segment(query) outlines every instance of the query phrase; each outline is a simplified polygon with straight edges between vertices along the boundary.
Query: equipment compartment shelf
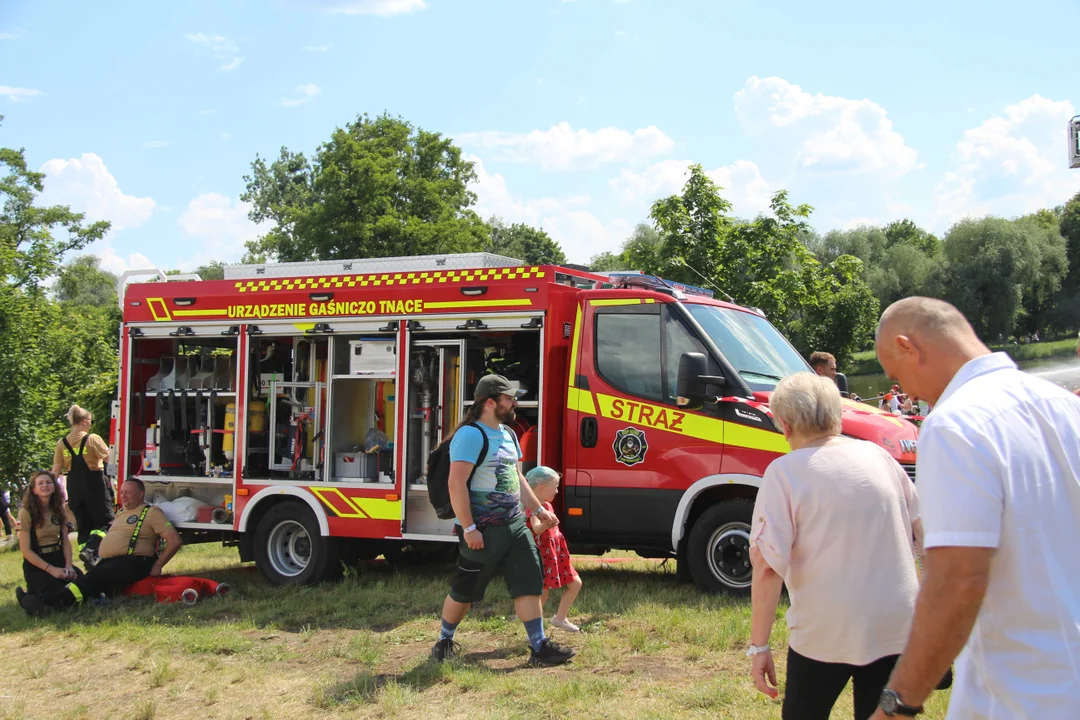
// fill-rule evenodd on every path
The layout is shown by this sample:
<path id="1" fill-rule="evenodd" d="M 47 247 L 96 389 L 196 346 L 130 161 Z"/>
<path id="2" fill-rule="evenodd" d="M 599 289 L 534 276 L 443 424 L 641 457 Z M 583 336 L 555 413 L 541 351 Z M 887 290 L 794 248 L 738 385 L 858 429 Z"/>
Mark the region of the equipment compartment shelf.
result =
<path id="1" fill-rule="evenodd" d="M 177 396 L 183 393 L 187 393 L 187 397 L 191 398 L 195 398 L 195 393 L 202 393 L 204 399 L 209 399 L 211 391 L 219 398 L 226 397 L 236 397 L 235 391 L 222 391 L 210 389 L 177 389 L 170 392 Z M 169 395 L 170 391 L 148 391 L 135 393 L 147 397 L 154 397 L 158 395 Z"/>
<path id="2" fill-rule="evenodd" d="M 205 530 L 216 530 L 232 532 L 234 529 L 233 521 L 227 523 L 209 523 L 187 522 L 176 523 L 175 527 L 182 530 L 186 529 Z"/>
<path id="3" fill-rule="evenodd" d="M 226 477 L 172 476 L 162 476 L 145 474 L 132 476 L 146 483 L 173 484 L 189 484 L 232 485 L 234 479 Z"/>

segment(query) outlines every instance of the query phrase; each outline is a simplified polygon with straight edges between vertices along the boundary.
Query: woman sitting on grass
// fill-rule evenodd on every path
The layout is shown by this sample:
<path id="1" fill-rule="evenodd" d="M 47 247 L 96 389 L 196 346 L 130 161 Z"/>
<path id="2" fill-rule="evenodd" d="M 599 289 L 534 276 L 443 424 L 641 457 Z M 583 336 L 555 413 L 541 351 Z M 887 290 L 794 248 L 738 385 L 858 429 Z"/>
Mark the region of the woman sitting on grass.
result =
<path id="1" fill-rule="evenodd" d="M 24 496 L 19 515 L 19 544 L 24 559 L 23 570 L 28 593 L 39 595 L 49 593 L 63 587 L 82 573 L 72 565 L 72 548 L 69 537 L 70 526 L 74 519 L 56 488 L 55 477 L 48 470 L 40 470 L 33 474 Z M 22 588 L 16 588 L 16 596 L 20 601 L 25 593 Z"/>
<path id="2" fill-rule="evenodd" d="M 841 437 L 841 399 L 833 381 L 807 373 L 798 373 L 779 382 L 769 405 L 793 451 L 769 464 L 757 496 L 751 527 L 752 595 L 752 675 L 759 691 L 776 698 L 776 676 L 769 640 L 782 587 L 786 582 L 791 604 L 787 619 L 790 630 L 786 688 L 782 713 L 783 719 L 828 720 L 833 705 L 849 680 L 853 680 L 855 720 L 872 717 L 892 670 L 907 641 L 918 590 L 913 535 L 921 548 L 922 533 L 915 487 L 900 465 L 875 443 Z"/>

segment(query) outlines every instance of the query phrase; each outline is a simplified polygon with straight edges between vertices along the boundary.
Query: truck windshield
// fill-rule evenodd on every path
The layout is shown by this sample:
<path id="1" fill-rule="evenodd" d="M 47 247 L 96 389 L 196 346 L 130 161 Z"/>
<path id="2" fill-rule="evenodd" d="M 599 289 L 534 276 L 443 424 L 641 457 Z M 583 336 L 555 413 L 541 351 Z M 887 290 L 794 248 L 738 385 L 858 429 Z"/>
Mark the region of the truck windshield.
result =
<path id="1" fill-rule="evenodd" d="M 684 305 L 728 360 L 753 390 L 772 390 L 780 379 L 794 373 L 811 370 L 806 362 L 767 320 L 755 314 L 736 310 L 705 305 L 688 303 Z"/>

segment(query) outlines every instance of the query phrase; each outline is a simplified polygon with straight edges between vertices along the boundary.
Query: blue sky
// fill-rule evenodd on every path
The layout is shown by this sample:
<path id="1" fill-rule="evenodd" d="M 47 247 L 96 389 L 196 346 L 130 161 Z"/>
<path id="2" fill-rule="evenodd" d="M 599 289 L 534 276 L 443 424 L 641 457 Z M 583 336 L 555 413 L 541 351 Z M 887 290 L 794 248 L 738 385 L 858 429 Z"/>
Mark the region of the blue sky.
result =
<path id="1" fill-rule="evenodd" d="M 787 187 L 793 201 L 815 205 L 813 223 L 820 231 L 909 217 L 941 233 L 963 216 L 991 213 L 1010 216 L 1061 203 L 1080 189 L 1080 170 L 1067 170 L 1065 125 L 1079 102 L 1075 47 L 1080 5 L 1073 0 L 1032 0 L 1026 3 L 914 0 L 901 6 L 861 2 L 724 2 L 717 0 L 300 0 L 162 3 L 47 3 L 6 0 L 0 17 L 0 144 L 26 148 L 29 162 L 48 174 L 45 202 L 59 202 L 115 224 L 110 236 L 90 248 L 111 271 L 147 266 L 188 268 L 212 259 L 238 261 L 245 240 L 259 235 L 239 198 L 254 155 L 274 157 L 281 145 L 310 154 L 333 130 L 361 113 L 390 112 L 426 129 L 453 136 L 476 164 L 480 213 L 544 227 L 576 262 L 617 247 L 657 198 L 679 190 L 689 162 L 700 163 L 724 188 L 739 215 L 750 217 L 765 209 L 772 192 Z"/>

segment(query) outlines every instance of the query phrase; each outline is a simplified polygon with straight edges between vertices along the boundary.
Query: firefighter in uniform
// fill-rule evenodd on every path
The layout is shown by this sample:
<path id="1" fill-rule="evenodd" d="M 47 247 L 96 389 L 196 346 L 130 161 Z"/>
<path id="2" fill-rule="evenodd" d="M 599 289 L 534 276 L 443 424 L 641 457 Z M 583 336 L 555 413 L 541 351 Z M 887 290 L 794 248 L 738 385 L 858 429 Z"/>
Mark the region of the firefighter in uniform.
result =
<path id="1" fill-rule="evenodd" d="M 89 432 L 94 418 L 91 413 L 77 405 L 72 405 L 67 415 L 72 431 L 56 444 L 52 471 L 55 477 L 66 473 L 67 504 L 74 515 L 78 532 L 79 555 L 89 569 L 96 561 L 98 548 L 114 516 L 113 509 L 115 501 L 111 485 L 104 473 L 104 464 L 109 452 L 108 447 L 100 436 Z"/>
<path id="2" fill-rule="evenodd" d="M 27 593 L 20 600 L 20 604 L 30 615 L 43 615 L 51 608 L 67 607 L 117 592 L 149 576 L 160 576 L 163 568 L 181 547 L 181 538 L 162 510 L 145 503 L 145 489 L 141 480 L 132 477 L 122 484 L 120 492 L 123 509 L 117 516 L 99 548 L 100 560 L 86 575 L 52 592 L 39 596 Z M 165 548 L 158 554 L 159 539 L 165 541 Z"/>
<path id="3" fill-rule="evenodd" d="M 20 549 L 23 556 L 23 571 L 27 592 L 42 595 L 62 588 L 82 573 L 72 565 L 72 549 L 69 538 L 69 526 L 73 520 L 56 487 L 55 479 L 49 471 L 39 470 L 32 475 L 19 512 L 19 537 Z M 20 588 L 16 588 L 16 597 L 20 602 L 25 592 Z"/>

